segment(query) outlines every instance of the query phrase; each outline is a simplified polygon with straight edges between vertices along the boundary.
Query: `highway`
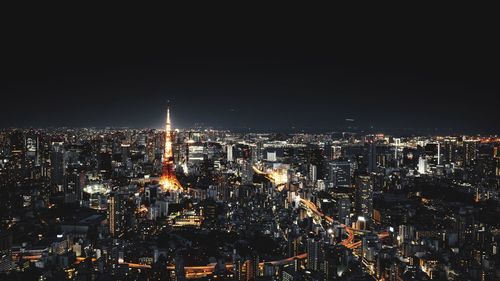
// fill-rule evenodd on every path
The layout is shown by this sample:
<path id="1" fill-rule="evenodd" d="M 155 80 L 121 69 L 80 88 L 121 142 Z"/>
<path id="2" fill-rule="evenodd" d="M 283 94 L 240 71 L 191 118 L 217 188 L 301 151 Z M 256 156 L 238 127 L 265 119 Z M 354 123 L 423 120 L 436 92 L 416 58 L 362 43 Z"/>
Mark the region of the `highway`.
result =
<path id="1" fill-rule="evenodd" d="M 308 200 L 301 198 L 300 200 L 301 206 L 306 208 L 306 209 L 314 214 L 319 218 L 323 219 L 330 224 L 334 224 L 334 220 L 332 217 L 324 215 L 317 207 L 315 204 Z M 360 247 L 362 242 L 360 241 L 355 241 L 355 230 L 348 226 L 344 224 L 340 224 L 346 231 L 347 235 L 346 239 L 342 240 L 341 244 L 350 249 L 352 249 Z M 275 178 L 274 173 L 266 173 L 260 170 L 255 166 L 253 166 L 253 170 L 258 174 L 264 175 L 271 181 L 277 183 Z M 378 234 L 379 238 L 382 239 L 388 237 L 389 235 L 387 231 L 385 231 Z"/>
<path id="2" fill-rule="evenodd" d="M 187 266 L 184 268 L 186 273 L 186 278 L 191 279 L 203 277 L 213 273 L 215 269 L 216 264 L 212 263 L 204 266 Z M 260 262 L 259 265 L 262 269 L 265 264 L 270 264 L 274 266 L 284 265 L 285 264 L 290 263 L 297 259 L 305 259 L 308 255 L 305 253 L 295 256 L 280 260 L 272 261 Z M 152 267 L 146 264 L 128 263 L 125 262 L 120 264 L 126 265 L 131 268 L 140 269 L 149 269 Z M 233 264 L 228 263 L 225 268 L 228 270 L 232 270 Z M 175 265 L 168 265 L 167 269 L 171 270 L 175 270 Z"/>
<path id="3" fill-rule="evenodd" d="M 216 264 L 210 264 L 203 266 L 187 266 L 184 268 L 186 273 L 186 278 L 189 279 L 201 278 L 213 273 L 215 269 Z M 315 204 L 308 200 L 300 198 L 300 207 L 305 208 L 310 213 L 314 214 L 318 218 L 324 220 L 330 225 L 334 224 L 333 218 L 325 215 L 319 210 Z M 347 248 L 352 249 L 357 248 L 361 246 L 362 241 L 355 241 L 355 230 L 344 224 L 338 224 L 346 230 L 347 236 L 341 243 L 343 245 Z M 298 255 L 280 260 L 260 262 L 259 266 L 262 268 L 265 264 L 270 264 L 274 266 L 284 265 L 285 264 L 290 263 L 297 259 L 304 259 L 307 257 L 307 253 L 303 253 Z M 123 262 L 122 265 L 126 265 L 130 268 L 139 269 L 151 269 L 151 265 L 134 263 Z M 265 175 L 270 180 L 275 183 L 274 179 L 272 174 L 265 173 L 259 170 L 257 167 L 253 166 L 254 171 L 259 174 Z M 31 261 L 37 261 L 41 256 L 26 256 L 25 258 Z M 386 232 L 382 232 L 378 234 L 381 239 L 390 235 Z M 233 266 L 231 263 L 226 264 L 226 269 L 232 270 Z M 175 269 L 175 265 L 168 265 L 167 267 L 170 271 Z M 84 258 L 77 258 L 76 264 L 84 260 Z"/>

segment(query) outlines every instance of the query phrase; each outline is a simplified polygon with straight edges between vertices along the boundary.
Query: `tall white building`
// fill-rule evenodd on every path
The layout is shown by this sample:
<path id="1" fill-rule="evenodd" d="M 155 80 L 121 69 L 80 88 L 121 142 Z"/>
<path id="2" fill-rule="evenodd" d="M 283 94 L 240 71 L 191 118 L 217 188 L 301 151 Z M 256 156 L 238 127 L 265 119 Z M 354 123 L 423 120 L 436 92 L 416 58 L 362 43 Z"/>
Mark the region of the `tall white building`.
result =
<path id="1" fill-rule="evenodd" d="M 419 159 L 418 168 L 418 172 L 421 174 L 426 174 L 427 170 L 427 159 L 426 161 L 425 157 L 420 156 Z"/>
<path id="2" fill-rule="evenodd" d="M 233 154 L 233 145 L 227 145 L 226 150 L 227 148 L 227 161 L 230 162 L 234 161 Z"/>
<path id="3" fill-rule="evenodd" d="M 309 169 L 309 178 L 313 183 L 316 182 L 317 178 L 317 166 L 312 164 L 310 164 Z"/>
<path id="4" fill-rule="evenodd" d="M 439 141 L 437 144 L 437 165 L 441 165 L 441 147 Z"/>

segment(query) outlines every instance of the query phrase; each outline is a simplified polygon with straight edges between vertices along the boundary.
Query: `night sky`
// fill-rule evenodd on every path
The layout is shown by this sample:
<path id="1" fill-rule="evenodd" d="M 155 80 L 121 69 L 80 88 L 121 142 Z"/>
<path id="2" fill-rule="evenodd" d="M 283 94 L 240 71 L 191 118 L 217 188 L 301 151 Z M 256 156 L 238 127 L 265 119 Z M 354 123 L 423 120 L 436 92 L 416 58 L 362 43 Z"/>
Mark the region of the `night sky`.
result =
<path id="1" fill-rule="evenodd" d="M 238 15 L 233 15 L 232 19 L 212 21 L 135 22 L 131 20 L 98 22 L 73 20 L 19 21 L 1 37 L 3 44 L 0 85 L 0 127 L 97 126 L 160 127 L 165 117 L 164 110 L 167 100 L 171 101 L 174 127 L 191 127 L 197 124 L 219 128 L 266 130 L 337 130 L 347 126 L 346 118 L 356 119 L 348 125 L 375 130 L 398 130 L 402 128 L 430 129 L 448 132 L 500 132 L 499 103 L 499 61 L 496 24 L 486 21 L 461 17 L 430 21 L 424 17 L 388 19 L 351 20 L 345 21 L 287 19 L 262 22 L 255 19 L 237 20 Z"/>

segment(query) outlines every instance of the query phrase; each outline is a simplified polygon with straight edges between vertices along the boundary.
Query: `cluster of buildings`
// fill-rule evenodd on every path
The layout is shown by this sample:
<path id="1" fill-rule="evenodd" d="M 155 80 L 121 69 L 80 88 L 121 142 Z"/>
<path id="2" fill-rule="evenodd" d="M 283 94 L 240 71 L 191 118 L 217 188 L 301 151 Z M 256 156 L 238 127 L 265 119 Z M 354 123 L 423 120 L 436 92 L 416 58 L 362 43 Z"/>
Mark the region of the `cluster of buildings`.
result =
<path id="1" fill-rule="evenodd" d="M 171 130 L 169 115 L 165 129 L 2 129 L 0 136 L 0 278 L 19 278 L 88 280 L 375 280 L 493 280 L 500 278 L 499 229 L 500 139 L 495 137 L 463 136 L 422 136 L 400 137 L 346 132 L 315 134 L 242 133 L 212 130 Z"/>

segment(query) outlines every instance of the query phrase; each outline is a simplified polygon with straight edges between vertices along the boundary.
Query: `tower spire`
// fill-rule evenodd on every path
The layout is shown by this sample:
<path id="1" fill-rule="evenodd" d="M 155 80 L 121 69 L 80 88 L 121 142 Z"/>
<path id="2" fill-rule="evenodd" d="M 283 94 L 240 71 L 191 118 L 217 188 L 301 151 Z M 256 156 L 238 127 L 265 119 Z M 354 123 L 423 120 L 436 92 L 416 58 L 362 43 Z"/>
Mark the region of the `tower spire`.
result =
<path id="1" fill-rule="evenodd" d="M 169 130 L 170 130 L 170 123 L 171 125 L 170 120 L 170 102 L 168 99 L 167 104 L 167 116 L 166 125 Z"/>
<path id="2" fill-rule="evenodd" d="M 167 105 L 167 115 L 165 129 L 165 138 L 164 157 L 163 162 L 166 163 L 172 161 L 173 154 L 172 153 L 172 135 L 171 131 L 170 110 L 170 102 L 168 102 Z"/>
<path id="3" fill-rule="evenodd" d="M 165 128 L 165 137 L 164 150 L 162 162 L 162 174 L 160 182 L 164 190 L 181 190 L 183 189 L 181 185 L 177 179 L 175 175 L 175 168 L 172 144 L 173 146 L 170 113 L 170 100 L 167 103 L 167 114 Z"/>

